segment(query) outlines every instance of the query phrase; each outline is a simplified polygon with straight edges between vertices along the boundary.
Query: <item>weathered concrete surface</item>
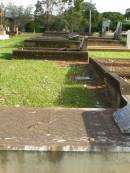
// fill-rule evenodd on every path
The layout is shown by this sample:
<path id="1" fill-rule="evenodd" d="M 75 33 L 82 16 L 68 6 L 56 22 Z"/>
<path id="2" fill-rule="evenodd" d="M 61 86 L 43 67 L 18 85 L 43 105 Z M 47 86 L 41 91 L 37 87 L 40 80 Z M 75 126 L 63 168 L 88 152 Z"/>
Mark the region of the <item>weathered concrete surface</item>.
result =
<path id="1" fill-rule="evenodd" d="M 60 109 L 26 108 L 0 108 L 0 150 L 29 150 L 52 151 L 113 151 L 117 151 L 115 152 L 124 151 L 130 151 L 130 136 L 126 136 L 120 133 L 120 130 L 117 128 L 112 119 L 112 115 L 113 111 L 112 109 Z"/>

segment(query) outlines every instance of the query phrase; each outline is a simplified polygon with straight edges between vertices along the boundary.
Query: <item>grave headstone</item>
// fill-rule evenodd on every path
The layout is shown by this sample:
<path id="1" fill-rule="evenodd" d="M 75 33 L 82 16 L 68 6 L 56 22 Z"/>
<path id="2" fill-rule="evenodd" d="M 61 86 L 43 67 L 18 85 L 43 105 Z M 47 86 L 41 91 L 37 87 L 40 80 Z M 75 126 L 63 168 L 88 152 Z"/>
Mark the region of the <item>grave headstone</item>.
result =
<path id="1" fill-rule="evenodd" d="M 105 35 L 108 30 L 109 32 L 110 27 L 110 23 L 111 21 L 107 19 L 106 19 L 102 21 L 102 35 Z"/>
<path id="2" fill-rule="evenodd" d="M 123 108 L 119 109 L 115 112 L 114 111 L 113 117 L 115 121 L 120 129 L 122 133 L 129 133 L 130 135 L 130 103 L 129 101 L 128 105 Z"/>
<path id="3" fill-rule="evenodd" d="M 122 24 L 123 23 L 119 22 L 117 23 L 117 27 L 114 34 L 114 39 L 120 39 L 122 30 Z"/>

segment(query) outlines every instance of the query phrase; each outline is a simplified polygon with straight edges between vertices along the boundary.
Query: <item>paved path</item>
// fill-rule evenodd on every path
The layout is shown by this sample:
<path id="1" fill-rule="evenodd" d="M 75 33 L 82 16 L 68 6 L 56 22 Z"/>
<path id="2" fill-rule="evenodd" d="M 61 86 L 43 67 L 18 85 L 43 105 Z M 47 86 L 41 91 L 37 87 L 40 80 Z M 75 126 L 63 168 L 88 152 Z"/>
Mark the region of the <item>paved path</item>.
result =
<path id="1" fill-rule="evenodd" d="M 8 108 L 4 109 L 0 108 L 0 149 L 11 150 L 29 150 L 52 151 L 130 151 L 130 137 L 125 135 L 121 134 L 119 130 L 114 123 L 112 118 L 112 114 L 113 110 L 111 109 L 51 109 L 19 108 Z"/>

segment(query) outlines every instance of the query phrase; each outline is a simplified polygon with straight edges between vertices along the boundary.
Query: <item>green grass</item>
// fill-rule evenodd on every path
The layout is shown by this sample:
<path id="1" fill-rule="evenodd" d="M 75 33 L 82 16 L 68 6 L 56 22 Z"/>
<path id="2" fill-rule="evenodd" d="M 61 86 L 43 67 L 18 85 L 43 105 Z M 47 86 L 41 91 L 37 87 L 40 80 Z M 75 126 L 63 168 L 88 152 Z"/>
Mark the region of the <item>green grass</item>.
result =
<path id="1" fill-rule="evenodd" d="M 81 74 L 82 70 L 78 68 L 70 67 L 61 68 L 54 63 L 55 62 L 28 60 L 11 60 L 11 55 L 12 51 L 18 47 L 22 46 L 24 40 L 35 36 L 32 34 L 27 34 L 19 36 L 8 39 L 10 40 L 0 41 L 0 106 L 8 106 L 15 107 L 19 106 L 34 107 L 95 107 L 96 103 L 94 94 L 90 93 L 84 85 L 75 81 L 71 80 L 70 77 L 76 74 Z"/>
<path id="2" fill-rule="evenodd" d="M 11 39 L 5 40 L 0 41 L 0 59 L 11 59 L 12 57 L 11 55 L 13 50 L 17 48 L 22 46 L 25 39 L 27 39 L 35 36 L 35 34 L 24 34 L 22 35 L 9 38 Z"/>
<path id="3" fill-rule="evenodd" d="M 17 61 L 8 60 L 4 61 L 0 61 L 0 106 L 18 106 L 41 107 L 95 107 L 96 103 L 95 99 L 94 94 L 90 93 L 84 85 L 78 82 L 71 80 L 70 77 L 76 74 L 80 74 L 83 72 L 79 68 L 69 67 L 62 68 L 58 67 L 55 63 L 46 61 Z"/>
<path id="4" fill-rule="evenodd" d="M 130 57 L 130 52 L 116 52 L 102 51 L 89 51 L 89 57 L 98 58 L 120 58 L 129 59 Z"/>

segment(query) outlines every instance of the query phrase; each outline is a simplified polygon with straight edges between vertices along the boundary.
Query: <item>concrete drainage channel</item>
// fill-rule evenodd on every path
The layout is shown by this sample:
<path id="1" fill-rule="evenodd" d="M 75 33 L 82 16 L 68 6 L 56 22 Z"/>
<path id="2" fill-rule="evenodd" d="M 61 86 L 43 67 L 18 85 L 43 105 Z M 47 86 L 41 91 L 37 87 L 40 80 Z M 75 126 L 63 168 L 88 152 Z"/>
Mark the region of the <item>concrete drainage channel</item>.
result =
<path id="1" fill-rule="evenodd" d="M 68 173 L 71 169 L 71 173 L 102 172 L 105 168 L 105 173 L 113 172 L 116 173 L 129 172 L 130 156 L 123 152 L 130 152 L 130 136 L 122 133 L 121 132 L 129 132 L 128 119 L 122 117 L 122 112 L 129 117 L 129 113 L 124 106 L 126 106 L 130 97 L 129 75 L 127 71 L 121 71 L 121 69 L 126 68 L 124 65 L 124 61 L 120 61 L 121 68 L 117 69 L 117 64 L 119 61 L 113 62 L 114 60 L 99 59 L 97 60 L 90 58 L 88 65 L 92 73 L 90 76 L 76 76 L 75 80 L 93 82 L 94 78 L 100 79 L 102 82 L 102 86 L 105 86 L 105 94 L 110 105 L 108 108 L 62 108 L 0 108 L 0 122 L 2 122 L 0 129 L 0 150 L 7 150 L 0 152 L 0 163 L 4 166 L 0 166 L 0 172 L 14 173 L 18 167 L 18 172 L 45 172 L 54 173 L 52 172 Z M 66 43 L 66 33 L 58 33 L 57 37 L 59 38 L 57 46 L 48 49 L 45 45 L 46 40 L 45 37 L 51 40 L 48 44 L 54 44 L 56 33 L 47 32 L 43 38 L 34 39 L 25 41 L 25 47 L 19 49 L 13 52 L 14 59 L 43 59 L 73 61 L 76 54 L 76 60 L 88 63 L 88 57 L 84 46 L 86 43 L 83 37 L 76 40 L 67 41 L 67 46 Z M 113 120 L 112 115 L 114 115 L 115 120 L 121 129 L 120 131 Z M 127 129 L 120 125 L 119 119 L 123 120 L 123 123 Z M 70 38 L 78 39 L 76 35 L 70 35 Z M 69 42 L 74 43 L 74 46 Z M 126 66 L 129 67 L 129 62 Z M 123 107 L 123 109 L 116 110 Z"/>

